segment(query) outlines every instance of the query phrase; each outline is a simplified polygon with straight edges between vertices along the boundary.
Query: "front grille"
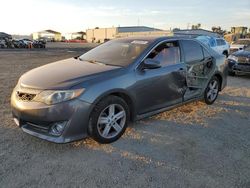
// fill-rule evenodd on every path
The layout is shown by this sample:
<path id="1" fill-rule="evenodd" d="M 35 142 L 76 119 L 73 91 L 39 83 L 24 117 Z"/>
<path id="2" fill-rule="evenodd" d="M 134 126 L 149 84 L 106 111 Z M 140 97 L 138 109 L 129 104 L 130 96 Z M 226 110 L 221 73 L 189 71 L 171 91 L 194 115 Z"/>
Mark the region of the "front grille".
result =
<path id="1" fill-rule="evenodd" d="M 26 122 L 26 124 L 22 126 L 25 128 L 36 132 L 45 133 L 49 133 L 49 132 L 51 125 L 40 125 L 29 122 Z"/>
<path id="2" fill-rule="evenodd" d="M 250 64 L 250 57 L 238 57 L 238 62 L 241 63 L 246 63 Z"/>
<path id="3" fill-rule="evenodd" d="M 27 101 L 25 102 L 32 101 L 33 100 L 36 95 L 37 94 L 31 94 L 18 91 L 17 90 L 16 95 L 17 99 L 21 101 Z"/>

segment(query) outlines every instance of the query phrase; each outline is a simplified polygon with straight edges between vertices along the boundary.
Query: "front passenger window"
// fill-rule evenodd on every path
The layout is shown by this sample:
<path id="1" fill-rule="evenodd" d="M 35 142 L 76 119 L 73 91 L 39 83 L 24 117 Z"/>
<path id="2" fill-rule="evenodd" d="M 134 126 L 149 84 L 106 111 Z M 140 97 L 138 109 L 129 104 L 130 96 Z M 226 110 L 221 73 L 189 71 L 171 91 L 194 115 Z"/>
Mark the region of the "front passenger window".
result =
<path id="1" fill-rule="evenodd" d="M 169 65 L 175 64 L 180 62 L 180 53 L 179 46 L 177 42 L 166 42 L 164 43 L 163 43 L 158 46 L 149 54 L 147 58 L 153 59 L 159 61 L 160 63 L 163 67 Z"/>

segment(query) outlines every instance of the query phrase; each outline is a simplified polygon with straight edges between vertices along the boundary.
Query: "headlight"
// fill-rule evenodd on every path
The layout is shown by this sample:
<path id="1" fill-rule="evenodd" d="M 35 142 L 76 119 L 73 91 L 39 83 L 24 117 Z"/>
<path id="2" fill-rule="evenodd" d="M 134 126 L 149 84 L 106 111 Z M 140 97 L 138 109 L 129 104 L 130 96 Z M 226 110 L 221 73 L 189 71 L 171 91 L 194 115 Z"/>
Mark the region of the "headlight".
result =
<path id="1" fill-rule="evenodd" d="M 70 100 L 75 98 L 81 95 L 84 91 L 84 89 L 78 89 L 76 90 L 61 90 L 63 91 L 47 90 L 43 91 L 37 95 L 36 96 L 33 100 L 34 101 L 41 102 L 45 103 L 49 105 L 56 104 L 61 102 Z"/>
<path id="2" fill-rule="evenodd" d="M 235 55 L 230 55 L 228 58 L 228 59 L 233 60 L 237 62 L 238 61 L 238 57 L 234 56 Z"/>

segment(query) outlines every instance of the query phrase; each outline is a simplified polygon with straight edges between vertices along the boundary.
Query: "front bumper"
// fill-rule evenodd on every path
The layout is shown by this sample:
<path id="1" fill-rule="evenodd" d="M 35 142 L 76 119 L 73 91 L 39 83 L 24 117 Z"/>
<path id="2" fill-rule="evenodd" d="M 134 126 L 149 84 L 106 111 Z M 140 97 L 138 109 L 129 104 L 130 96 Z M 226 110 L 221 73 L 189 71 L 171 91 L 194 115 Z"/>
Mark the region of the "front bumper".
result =
<path id="1" fill-rule="evenodd" d="M 228 62 L 229 68 L 229 72 L 239 72 L 246 73 L 250 73 L 250 63 L 243 63 L 237 62 L 233 60 L 229 60 Z"/>
<path id="2" fill-rule="evenodd" d="M 87 137 L 87 129 L 89 120 L 89 116 L 92 109 L 92 104 L 77 99 L 53 105 L 48 105 L 38 102 L 26 102 L 17 100 L 14 94 L 12 94 L 11 99 L 11 105 L 13 117 L 15 118 L 15 121 L 22 130 L 27 133 L 36 137 L 49 141 L 57 143 L 65 143 L 81 139 Z M 50 130 L 54 123 L 58 123 L 59 122 L 65 122 L 66 124 L 64 129 L 61 135 L 55 136 L 50 133 Z"/>

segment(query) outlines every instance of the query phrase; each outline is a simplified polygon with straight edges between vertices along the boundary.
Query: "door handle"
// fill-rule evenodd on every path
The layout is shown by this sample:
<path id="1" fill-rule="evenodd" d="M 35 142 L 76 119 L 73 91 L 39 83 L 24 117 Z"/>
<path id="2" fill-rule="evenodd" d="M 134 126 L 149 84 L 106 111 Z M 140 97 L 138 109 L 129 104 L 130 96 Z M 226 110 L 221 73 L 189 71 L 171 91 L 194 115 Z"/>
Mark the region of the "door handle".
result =
<path id="1" fill-rule="evenodd" d="M 184 68 L 180 68 L 179 67 L 178 72 L 184 72 L 186 70 Z"/>

